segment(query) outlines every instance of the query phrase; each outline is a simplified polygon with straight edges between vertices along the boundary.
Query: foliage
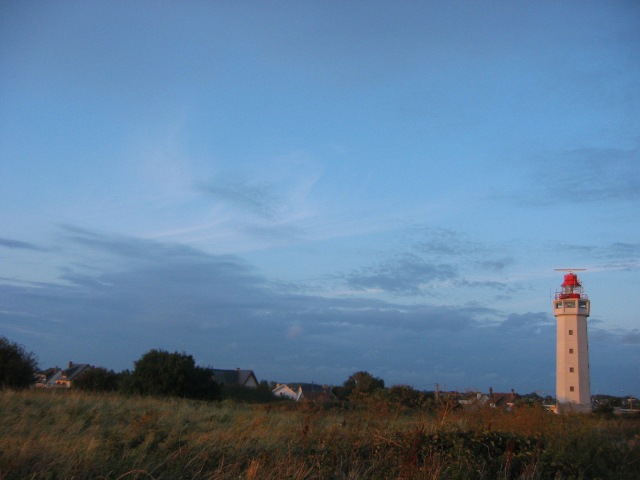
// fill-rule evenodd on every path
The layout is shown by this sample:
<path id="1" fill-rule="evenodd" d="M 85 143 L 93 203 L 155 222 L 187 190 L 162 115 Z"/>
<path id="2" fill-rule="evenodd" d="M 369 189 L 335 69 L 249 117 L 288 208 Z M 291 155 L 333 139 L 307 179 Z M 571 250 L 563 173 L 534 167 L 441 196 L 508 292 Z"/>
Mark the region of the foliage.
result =
<path id="1" fill-rule="evenodd" d="M 16 389 L 25 388 L 33 384 L 35 375 L 37 368 L 37 359 L 33 353 L 26 351 L 24 347 L 16 343 L 10 341 L 5 337 L 0 337 L 0 389 L 12 388 Z"/>
<path id="2" fill-rule="evenodd" d="M 598 394 L 593 397 L 596 406 L 601 404 L 608 405 L 614 408 L 618 407 L 623 408 L 629 408 L 638 407 L 640 403 L 638 399 L 630 395 L 618 396 L 606 395 L 602 394 Z"/>
<path id="3" fill-rule="evenodd" d="M 594 412 L 598 414 L 607 415 L 612 415 L 614 411 L 614 407 L 612 401 L 608 400 L 604 400 L 602 401 L 597 403 L 594 409 Z"/>
<path id="4" fill-rule="evenodd" d="M 364 371 L 358 371 L 350 376 L 343 384 L 342 387 L 334 388 L 334 393 L 339 399 L 352 401 L 354 402 L 363 401 L 377 392 L 383 390 L 385 386 L 384 382 L 381 378 L 375 377 L 368 372 Z"/>
<path id="5" fill-rule="evenodd" d="M 166 351 L 153 349 L 148 352 L 135 362 L 135 369 L 125 383 L 129 392 L 144 395 L 173 396 L 197 399 L 204 399 L 211 400 L 219 397 L 219 386 L 214 382 L 212 371 L 206 368 L 197 367 L 192 356 L 185 353 L 170 353 Z"/>
<path id="6" fill-rule="evenodd" d="M 409 409 L 435 409 L 435 394 L 432 392 L 425 392 L 417 390 L 409 386 L 403 385 L 394 385 L 388 389 L 387 396 L 387 400 L 391 403 L 396 404 Z"/>
<path id="7" fill-rule="evenodd" d="M 221 395 L 222 398 L 226 400 L 231 400 L 239 402 L 252 403 L 269 403 L 281 400 L 273 395 L 268 383 L 263 380 L 256 388 L 234 385 L 223 385 Z"/>
<path id="8" fill-rule="evenodd" d="M 412 412 L 398 416 L 394 408 L 371 411 L 364 409 L 323 409 L 286 402 L 264 405 L 154 397 L 124 396 L 114 393 L 33 390 L 21 392 L 5 391 L 0 394 L 0 476 L 3 480 L 68 478 L 117 480 L 210 479 L 335 479 L 465 479 L 556 480 L 610 478 L 636 480 L 640 465 L 640 418 L 628 417 L 609 418 L 595 415 L 556 416 L 536 406 L 519 408 L 509 414 L 496 409 L 465 411 Z"/>
<path id="9" fill-rule="evenodd" d="M 519 397 L 515 403 L 519 405 L 527 405 L 531 406 L 536 405 L 555 404 L 556 403 L 554 398 L 549 396 L 544 397 L 540 396 L 537 392 L 530 392 L 532 393 L 521 395 Z"/>
<path id="10" fill-rule="evenodd" d="M 118 375 L 114 371 L 99 367 L 94 367 L 86 370 L 79 375 L 73 383 L 73 387 L 83 390 L 96 392 L 109 391 L 114 391 L 118 389 Z"/>

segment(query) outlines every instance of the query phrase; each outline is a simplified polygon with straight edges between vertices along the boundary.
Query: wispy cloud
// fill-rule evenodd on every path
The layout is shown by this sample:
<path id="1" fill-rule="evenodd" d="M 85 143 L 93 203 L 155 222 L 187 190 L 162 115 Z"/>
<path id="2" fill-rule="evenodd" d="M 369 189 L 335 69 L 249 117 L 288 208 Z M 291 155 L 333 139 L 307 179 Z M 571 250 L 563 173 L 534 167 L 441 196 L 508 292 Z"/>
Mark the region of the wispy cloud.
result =
<path id="1" fill-rule="evenodd" d="M 610 258 L 619 259 L 637 260 L 640 259 L 640 243 L 614 242 L 600 250 L 599 254 Z"/>
<path id="2" fill-rule="evenodd" d="M 491 271 L 498 272 L 503 270 L 509 266 L 514 264 L 515 260 L 510 257 L 502 257 L 504 258 L 499 258 L 483 260 L 478 261 L 477 265 L 479 269 Z"/>
<path id="3" fill-rule="evenodd" d="M 640 345 L 640 331 L 637 329 L 631 330 L 633 331 L 623 333 L 622 337 L 621 342 L 625 344 L 636 345 Z"/>
<path id="4" fill-rule="evenodd" d="M 481 273 L 503 271 L 515 262 L 512 258 L 504 255 L 504 251 L 496 252 L 477 241 L 472 240 L 468 236 L 453 230 L 437 228 L 414 228 L 409 235 L 408 244 L 404 252 L 390 255 L 375 265 L 366 266 L 348 273 L 343 276 L 348 287 L 358 290 L 376 290 L 399 295 L 434 295 L 444 287 L 475 287 L 502 290 L 508 290 L 507 284 L 493 280 L 472 280 L 465 277 L 475 271 Z"/>
<path id="5" fill-rule="evenodd" d="M 233 255 L 212 255 L 193 248 L 130 237 L 110 235 L 68 226 L 63 228 L 61 242 L 72 253 L 85 248 L 90 254 L 83 259 L 95 259 L 91 269 L 69 262 L 62 274 L 66 284 L 0 284 L 0 326 L 35 352 L 47 352 L 42 360 L 53 364 L 68 360 L 69 351 L 80 360 L 118 369 L 131 368 L 132 362 L 151 347 L 189 351 L 200 363 L 231 367 L 240 365 L 255 369 L 261 378 L 284 380 L 304 379 L 338 384 L 356 370 L 367 369 L 393 383 L 408 383 L 425 389 L 437 381 L 452 388 L 480 387 L 509 388 L 553 388 L 555 326 L 549 313 L 532 312 L 507 316 L 498 310 L 477 305 L 453 306 L 429 304 L 425 301 L 410 305 L 350 296 L 331 298 L 301 292 L 266 278 L 246 262 Z M 358 285 L 392 289 L 397 282 L 408 292 L 418 289 L 416 279 L 429 284 L 432 278 L 455 278 L 454 267 L 430 264 L 412 256 L 402 256 L 396 264 L 354 275 L 349 280 Z M 618 355 L 619 350 L 637 348 L 637 332 L 617 331 L 593 338 L 600 356 Z"/>
<path id="6" fill-rule="evenodd" d="M 640 269 L 640 243 L 626 242 L 612 242 L 614 243 L 594 244 L 590 245 L 580 244 L 572 244 L 568 243 L 554 246 L 555 249 L 564 252 L 578 253 L 583 257 L 589 259 L 590 263 L 596 260 L 599 264 L 591 267 L 603 270 L 635 270 Z"/>
<path id="7" fill-rule="evenodd" d="M 140 262 L 144 260 L 154 261 L 163 258 L 169 260 L 177 258 L 186 258 L 193 257 L 197 251 L 185 245 L 157 242 L 133 237 L 103 234 L 82 228 L 62 223 L 59 227 L 64 239 L 78 246 L 82 246 L 95 251 L 99 251 L 103 254 L 109 254 L 129 262 Z"/>
<path id="8" fill-rule="evenodd" d="M 541 328 L 545 328 L 556 325 L 548 314 L 539 312 L 534 314 L 530 312 L 525 314 L 509 314 L 500 324 L 500 328 L 511 329 L 518 329 L 537 330 Z"/>
<path id="9" fill-rule="evenodd" d="M 29 242 L 10 239 L 4 238 L 0 238 L 0 246 L 12 249 L 38 250 L 43 250 L 35 244 Z"/>
<path id="10" fill-rule="evenodd" d="M 567 152 L 558 159 L 556 164 L 569 167 L 564 175 L 551 175 L 549 187 L 560 194 L 563 200 L 568 201 L 592 203 L 606 201 L 640 201 L 640 149 L 633 149 L 627 150 L 611 148 L 583 148 Z"/>
<path id="11" fill-rule="evenodd" d="M 637 202 L 640 198 L 640 149 L 604 148 L 580 148 L 548 154 L 531 163 L 536 166 L 530 170 L 531 181 L 528 188 L 509 193 L 519 201 L 527 205 L 547 205 L 561 202 L 566 205 L 577 204 L 589 204 L 607 202 Z M 538 181 L 542 176 L 546 181 Z"/>
<path id="12" fill-rule="evenodd" d="M 198 185 L 199 190 L 212 196 L 221 202 L 226 202 L 230 205 L 258 216 L 270 219 L 276 219 L 284 200 L 278 196 L 272 186 L 266 183 L 253 183 L 243 179 L 237 178 L 219 178 Z"/>
<path id="13" fill-rule="evenodd" d="M 449 229 L 435 228 L 424 228 L 418 230 L 417 234 L 421 238 L 415 242 L 415 248 L 422 253 L 432 255 L 461 256 L 461 255 L 478 253 L 485 250 L 480 244 L 471 240 L 466 236 L 458 232 Z"/>
<path id="14" fill-rule="evenodd" d="M 308 221 L 318 214 L 310 199 L 312 188 L 319 175 L 315 170 L 313 163 L 307 160 L 303 154 L 295 152 L 280 158 L 267 159 L 264 164 L 249 174 L 233 172 L 225 172 L 205 181 L 195 184 L 194 188 L 216 206 L 216 229 L 205 226 L 198 234 L 206 234 L 209 230 L 214 235 L 222 229 L 237 239 L 236 244 L 264 245 L 285 244 L 306 237 L 313 222 Z"/>
<path id="15" fill-rule="evenodd" d="M 398 294 L 415 295 L 427 292 L 428 287 L 440 281 L 454 279 L 457 275 L 456 268 L 450 264 L 428 262 L 413 253 L 407 253 L 385 262 L 379 265 L 351 272 L 344 277 L 348 287 L 359 289 L 377 289 Z"/>

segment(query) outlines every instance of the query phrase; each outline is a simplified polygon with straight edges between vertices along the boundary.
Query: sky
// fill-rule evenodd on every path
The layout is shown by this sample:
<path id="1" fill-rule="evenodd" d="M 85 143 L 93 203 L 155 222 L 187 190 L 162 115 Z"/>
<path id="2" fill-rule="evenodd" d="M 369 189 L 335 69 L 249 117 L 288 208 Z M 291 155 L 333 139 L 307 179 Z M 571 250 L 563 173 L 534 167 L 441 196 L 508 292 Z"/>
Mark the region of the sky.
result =
<path id="1" fill-rule="evenodd" d="M 122 371 L 151 349 L 186 352 L 201 366 L 254 369 L 258 380 L 341 384 L 354 372 L 364 370 L 392 385 L 405 384 L 422 389 L 536 392 L 555 395 L 555 327 L 551 299 L 564 277 L 556 268 L 577 268 L 590 302 L 589 349 L 592 394 L 640 395 L 640 3 L 633 1 L 450 1 L 330 1 L 56 2 L 4 0 L 0 5 L 0 334 L 34 352 L 43 368 L 74 361 Z"/>

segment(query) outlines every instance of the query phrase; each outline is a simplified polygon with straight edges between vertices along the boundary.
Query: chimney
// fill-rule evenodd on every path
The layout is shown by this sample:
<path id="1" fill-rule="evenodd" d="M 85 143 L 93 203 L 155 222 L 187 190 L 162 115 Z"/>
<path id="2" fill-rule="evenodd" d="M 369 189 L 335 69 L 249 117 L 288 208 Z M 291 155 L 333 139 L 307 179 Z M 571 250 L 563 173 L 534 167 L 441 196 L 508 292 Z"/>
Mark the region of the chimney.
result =
<path id="1" fill-rule="evenodd" d="M 68 363 L 68 368 L 72 368 L 73 367 L 73 363 L 74 362 L 70 361 Z"/>

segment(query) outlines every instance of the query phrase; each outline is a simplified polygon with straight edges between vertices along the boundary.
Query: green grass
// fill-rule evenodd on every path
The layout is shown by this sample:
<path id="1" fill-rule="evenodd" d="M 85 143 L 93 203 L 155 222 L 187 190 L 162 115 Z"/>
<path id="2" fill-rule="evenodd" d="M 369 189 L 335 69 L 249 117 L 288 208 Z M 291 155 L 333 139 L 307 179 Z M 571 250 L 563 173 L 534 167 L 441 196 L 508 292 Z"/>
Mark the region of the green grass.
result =
<path id="1" fill-rule="evenodd" d="M 633 479 L 640 478 L 640 420 L 636 418 L 609 418 L 594 416 L 556 416 L 537 408 L 523 407 L 510 414 L 491 409 L 467 412 L 444 407 L 432 412 L 414 412 L 378 402 L 361 409 L 322 409 L 292 404 L 250 405 L 227 402 L 210 403 L 197 401 L 55 391 L 4 391 L 0 393 L 0 480 L 21 479 L 358 479 Z"/>

